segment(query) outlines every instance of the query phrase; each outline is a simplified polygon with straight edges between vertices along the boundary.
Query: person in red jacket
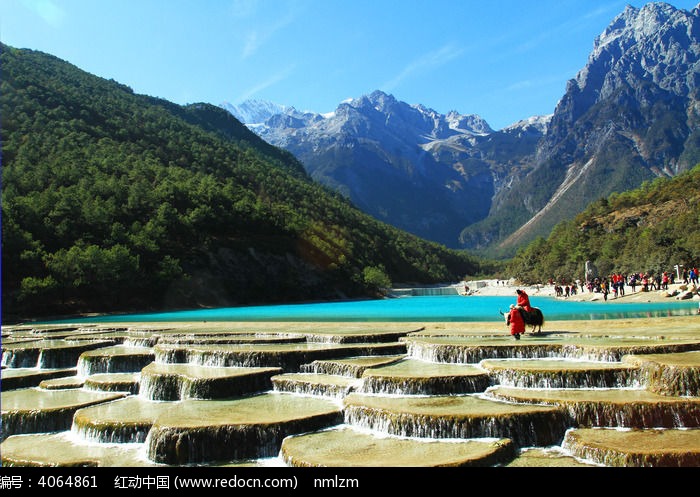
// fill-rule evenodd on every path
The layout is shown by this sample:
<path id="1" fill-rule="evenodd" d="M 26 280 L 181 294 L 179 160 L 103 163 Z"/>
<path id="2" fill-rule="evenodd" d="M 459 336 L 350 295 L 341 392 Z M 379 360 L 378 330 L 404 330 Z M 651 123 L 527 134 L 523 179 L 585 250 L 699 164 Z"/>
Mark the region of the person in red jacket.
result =
<path id="1" fill-rule="evenodd" d="M 512 304 L 511 303 L 509 313 L 505 315 L 506 317 L 506 323 L 510 328 L 510 333 L 516 340 L 520 340 L 520 335 L 525 333 L 525 323 L 522 316 L 519 308 Z"/>
<path id="2" fill-rule="evenodd" d="M 525 291 L 520 289 L 516 289 L 517 297 L 516 305 L 522 308 L 526 312 L 531 312 L 532 308 L 529 299 L 529 297 Z"/>

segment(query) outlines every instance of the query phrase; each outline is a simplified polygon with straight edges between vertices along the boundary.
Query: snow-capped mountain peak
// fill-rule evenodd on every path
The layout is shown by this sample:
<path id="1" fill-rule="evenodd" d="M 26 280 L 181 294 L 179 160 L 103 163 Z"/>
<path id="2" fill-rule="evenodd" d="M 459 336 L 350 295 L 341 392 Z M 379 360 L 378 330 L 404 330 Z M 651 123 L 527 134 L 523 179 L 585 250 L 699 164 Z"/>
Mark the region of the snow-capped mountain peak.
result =
<path id="1" fill-rule="evenodd" d="M 516 122 L 504 128 L 502 131 L 511 132 L 517 130 L 524 130 L 535 129 L 542 134 L 545 134 L 548 126 L 554 114 L 549 114 L 547 115 L 539 115 L 530 117 Z"/>
<path id="2" fill-rule="evenodd" d="M 226 102 L 223 103 L 219 106 L 228 111 L 243 123 L 249 125 L 263 123 L 274 115 L 286 113 L 292 108 L 288 106 L 276 104 L 270 101 L 251 99 L 236 105 Z"/>

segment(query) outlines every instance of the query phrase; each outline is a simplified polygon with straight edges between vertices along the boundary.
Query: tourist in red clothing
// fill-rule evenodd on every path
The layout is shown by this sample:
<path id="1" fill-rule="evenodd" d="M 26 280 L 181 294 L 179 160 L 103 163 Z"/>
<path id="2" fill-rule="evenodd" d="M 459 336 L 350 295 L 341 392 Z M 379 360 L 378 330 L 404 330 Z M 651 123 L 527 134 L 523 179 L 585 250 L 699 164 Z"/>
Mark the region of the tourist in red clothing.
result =
<path id="1" fill-rule="evenodd" d="M 525 333 L 525 323 L 521 314 L 520 309 L 515 306 L 516 305 L 510 304 L 510 312 L 506 316 L 506 324 L 510 326 L 510 333 L 516 340 L 520 340 L 520 335 Z"/>
<path id="2" fill-rule="evenodd" d="M 526 312 L 531 312 L 532 308 L 529 299 L 529 297 L 525 291 L 520 289 L 516 289 L 517 297 L 516 306 L 520 307 Z"/>

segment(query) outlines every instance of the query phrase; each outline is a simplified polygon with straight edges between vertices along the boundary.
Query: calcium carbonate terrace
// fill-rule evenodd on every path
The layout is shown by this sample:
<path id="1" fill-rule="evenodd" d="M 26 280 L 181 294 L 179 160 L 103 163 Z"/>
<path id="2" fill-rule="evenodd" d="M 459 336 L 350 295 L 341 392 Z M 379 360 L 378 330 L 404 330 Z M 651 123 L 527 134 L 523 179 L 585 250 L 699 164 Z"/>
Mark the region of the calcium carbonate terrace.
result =
<path id="1" fill-rule="evenodd" d="M 518 343 L 510 338 L 499 323 L 454 324 L 372 323 L 168 323 L 161 326 L 65 325 L 3 327 L 2 412 L 3 437 L 0 452 L 3 466 L 219 466 L 223 465 L 344 466 L 700 466 L 700 324 L 694 316 L 669 318 L 661 330 L 656 320 L 618 320 L 615 326 L 554 322 L 541 334 L 527 333 Z"/>

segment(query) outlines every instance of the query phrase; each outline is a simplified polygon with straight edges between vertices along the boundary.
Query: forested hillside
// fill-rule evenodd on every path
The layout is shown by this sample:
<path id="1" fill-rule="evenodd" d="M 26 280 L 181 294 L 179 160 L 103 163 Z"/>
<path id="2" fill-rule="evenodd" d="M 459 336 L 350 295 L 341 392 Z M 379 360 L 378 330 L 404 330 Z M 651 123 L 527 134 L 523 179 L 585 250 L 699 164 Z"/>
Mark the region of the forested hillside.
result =
<path id="1" fill-rule="evenodd" d="M 700 164 L 694 168 L 673 178 L 660 178 L 650 182 L 644 182 L 640 188 L 600 199 L 574 218 L 557 225 L 548 238 L 540 238 L 521 251 L 510 261 L 507 273 L 529 283 L 541 283 L 553 278 L 558 281 L 580 278 L 583 282 L 586 261 L 591 261 L 601 275 L 605 276 L 618 271 L 624 274 L 647 272 L 654 274 L 665 271 L 675 272 L 674 266 L 681 265 L 687 268 L 700 266 Z"/>
<path id="2" fill-rule="evenodd" d="M 0 45 L 2 70 L 0 98 L 2 149 L 2 319 L 60 313 L 153 310 L 253 303 L 285 302 L 367 296 L 389 282 L 435 282 L 455 280 L 485 270 L 474 257 L 420 239 L 371 219 L 337 194 L 313 182 L 291 154 L 266 144 L 223 110 L 206 104 L 183 106 L 134 93 L 130 88 L 89 74 L 64 61 L 43 53 Z"/>

